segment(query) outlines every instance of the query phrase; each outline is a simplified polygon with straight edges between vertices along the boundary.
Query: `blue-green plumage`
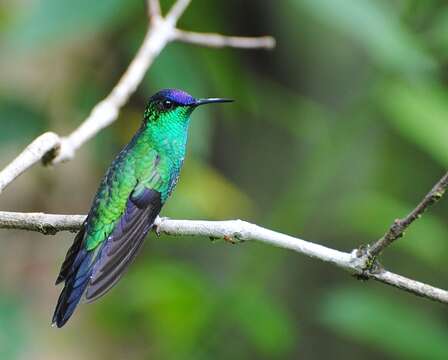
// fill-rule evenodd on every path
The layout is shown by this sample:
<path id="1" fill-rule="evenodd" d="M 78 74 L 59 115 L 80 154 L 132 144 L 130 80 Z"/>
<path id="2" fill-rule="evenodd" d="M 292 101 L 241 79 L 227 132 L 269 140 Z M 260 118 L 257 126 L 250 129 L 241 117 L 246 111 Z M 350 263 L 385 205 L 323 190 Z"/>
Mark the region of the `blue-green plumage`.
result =
<path id="1" fill-rule="evenodd" d="M 53 317 L 53 323 L 59 327 L 63 326 L 73 313 L 82 296 L 89 302 L 97 299 L 115 285 L 138 252 L 146 235 L 153 225 L 155 219 L 176 185 L 184 158 L 191 112 L 201 104 L 231 101 L 224 99 L 196 99 L 183 91 L 172 89 L 165 89 L 151 97 L 145 111 L 142 125 L 131 141 L 118 155 L 109 168 L 100 185 L 87 218 L 67 254 L 60 271 L 56 284 L 64 282 L 64 287 L 60 295 Z"/>

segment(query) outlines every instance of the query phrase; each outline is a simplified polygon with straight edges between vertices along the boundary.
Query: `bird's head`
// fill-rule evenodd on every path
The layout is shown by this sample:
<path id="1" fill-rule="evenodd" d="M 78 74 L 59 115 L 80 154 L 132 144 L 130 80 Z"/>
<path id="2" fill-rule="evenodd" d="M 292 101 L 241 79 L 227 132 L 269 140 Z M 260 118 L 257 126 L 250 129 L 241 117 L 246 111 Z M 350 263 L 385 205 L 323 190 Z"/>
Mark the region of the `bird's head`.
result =
<path id="1" fill-rule="evenodd" d="M 174 121 L 187 121 L 194 109 L 201 105 L 215 103 L 231 102 L 231 99 L 217 98 L 196 99 L 184 91 L 175 89 L 165 89 L 158 92 L 150 98 L 144 114 L 144 119 L 149 122 L 156 122 L 161 119 L 164 119 Z"/>

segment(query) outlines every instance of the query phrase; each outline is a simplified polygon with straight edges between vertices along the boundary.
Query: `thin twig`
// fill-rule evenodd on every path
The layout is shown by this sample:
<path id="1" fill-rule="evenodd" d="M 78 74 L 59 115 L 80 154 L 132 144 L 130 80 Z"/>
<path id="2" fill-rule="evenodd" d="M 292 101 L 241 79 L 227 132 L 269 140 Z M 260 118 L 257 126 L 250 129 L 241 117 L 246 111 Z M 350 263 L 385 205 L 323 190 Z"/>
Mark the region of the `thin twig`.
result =
<path id="1" fill-rule="evenodd" d="M 271 49 L 275 47 L 275 40 L 272 36 L 250 37 L 224 36 L 220 34 L 212 33 L 201 33 L 175 29 L 175 39 L 184 42 L 204 46 L 221 48 L 219 47 L 231 47 L 251 49 Z"/>
<path id="2" fill-rule="evenodd" d="M 374 279 L 383 283 L 397 288 L 416 295 L 425 298 L 431 299 L 441 303 L 448 304 L 448 291 L 420 282 L 402 276 L 385 270 L 378 273 L 369 273 L 368 277 Z"/>
<path id="3" fill-rule="evenodd" d="M 330 263 L 346 270 L 356 275 L 361 275 L 365 278 L 370 278 L 420 296 L 443 303 L 448 304 L 448 292 L 444 290 L 383 270 L 369 272 L 365 271 L 366 257 L 358 257 L 356 249 L 351 253 L 343 252 L 274 231 L 240 220 L 215 221 L 175 220 L 163 218 L 157 218 L 156 223 L 157 231 L 168 235 L 185 236 L 191 235 L 207 237 L 214 239 L 220 238 L 229 241 L 238 241 L 253 240 L 292 250 L 310 257 Z M 38 213 L 26 213 L 0 212 L 0 228 L 11 228 L 37 231 L 47 234 L 53 234 L 58 231 L 67 230 L 77 230 L 86 217 L 82 215 L 58 215 Z"/>
<path id="4" fill-rule="evenodd" d="M 165 18 L 167 22 L 168 22 L 174 27 L 179 19 L 185 11 L 191 2 L 191 0 L 178 0 L 172 7 L 167 14 Z"/>
<path id="5" fill-rule="evenodd" d="M 0 211 L 0 228 L 5 229 L 16 229 L 40 232 L 46 235 L 53 235 L 61 231 L 77 231 L 87 216 L 83 215 L 63 215 L 39 213 L 30 213 L 8 212 Z"/>
<path id="6" fill-rule="evenodd" d="M 396 240 L 403 236 L 406 229 L 416 220 L 421 217 L 424 212 L 432 205 L 442 198 L 448 187 L 448 173 L 446 173 L 430 191 L 425 196 L 421 202 L 405 217 L 401 219 L 396 219 L 387 232 L 377 241 L 368 248 L 369 255 L 373 258 L 377 257 L 382 251 Z"/>
<path id="7" fill-rule="evenodd" d="M 151 21 L 152 22 L 154 22 L 156 20 L 161 18 L 161 11 L 160 4 L 159 0 L 148 0 L 147 2 L 148 12 L 148 16 Z"/>

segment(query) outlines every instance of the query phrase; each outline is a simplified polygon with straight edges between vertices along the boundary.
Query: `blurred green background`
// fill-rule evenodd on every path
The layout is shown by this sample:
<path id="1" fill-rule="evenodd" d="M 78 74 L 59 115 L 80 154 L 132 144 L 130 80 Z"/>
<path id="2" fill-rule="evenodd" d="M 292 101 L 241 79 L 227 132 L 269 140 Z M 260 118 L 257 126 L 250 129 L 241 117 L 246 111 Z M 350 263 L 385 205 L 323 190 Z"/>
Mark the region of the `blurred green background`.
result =
<path id="1" fill-rule="evenodd" d="M 146 99 L 160 88 L 178 87 L 198 96 L 224 96 L 238 100 L 232 106 L 206 107 L 194 113 L 188 154 L 179 185 L 162 214 L 174 218 L 229 219 L 240 218 L 331 247 L 348 251 L 381 236 L 394 218 L 406 214 L 440 177 L 448 165 L 448 4 L 442 0 L 351 0 L 217 1 L 195 0 L 179 23 L 184 29 L 239 35 L 274 35 L 279 46 L 273 51 L 218 50 L 171 43 L 156 60 L 135 95 L 122 110 L 119 120 L 82 148 L 72 162 L 52 168 L 36 167 L 14 182 L 0 198 L 1 210 L 85 213 L 106 167 L 139 125 Z M 68 325 L 61 330 L 50 328 L 50 319 L 59 290 L 52 284 L 74 234 L 66 233 L 50 236 L 26 232 L 0 231 L 0 359 L 300 359 L 448 359 L 448 308 L 371 281 L 359 282 L 334 267 L 285 250 L 251 242 L 236 246 L 201 238 L 151 237 L 134 265 L 115 289 L 95 304 L 80 307 Z M 6 165 L 27 143 L 47 129 L 66 135 L 85 119 L 91 108 L 108 93 L 135 54 L 148 24 L 143 0 L 60 1 L 56 0 L 3 0 L 0 5 L 0 168 Z M 442 201 L 408 231 L 406 237 L 387 250 L 381 261 L 391 270 L 447 289 L 448 229 L 448 201 Z M 166 12 L 171 1 L 161 3 Z"/>

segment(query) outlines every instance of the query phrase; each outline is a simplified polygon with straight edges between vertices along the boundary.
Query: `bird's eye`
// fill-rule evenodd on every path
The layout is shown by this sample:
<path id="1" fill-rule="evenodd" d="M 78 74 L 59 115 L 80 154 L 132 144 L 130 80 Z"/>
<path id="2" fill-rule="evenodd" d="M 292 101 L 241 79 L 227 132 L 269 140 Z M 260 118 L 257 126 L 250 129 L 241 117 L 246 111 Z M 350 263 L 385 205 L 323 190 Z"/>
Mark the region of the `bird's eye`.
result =
<path id="1" fill-rule="evenodd" d="M 168 110 L 172 108 L 173 108 L 174 104 L 172 101 L 168 100 L 165 100 L 161 102 L 161 108 L 164 110 Z"/>

